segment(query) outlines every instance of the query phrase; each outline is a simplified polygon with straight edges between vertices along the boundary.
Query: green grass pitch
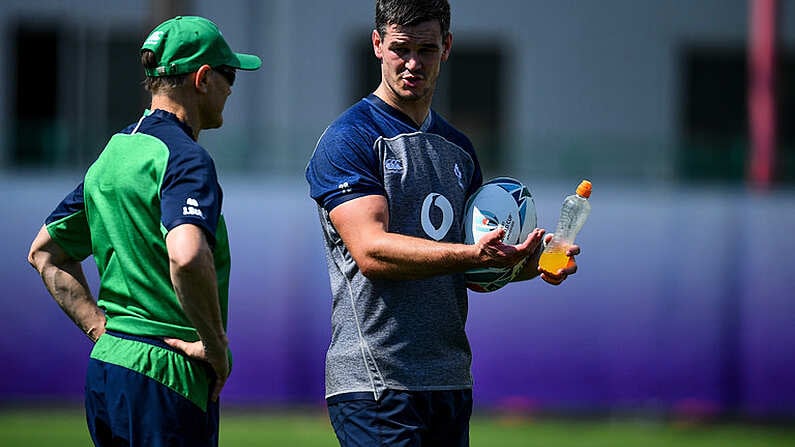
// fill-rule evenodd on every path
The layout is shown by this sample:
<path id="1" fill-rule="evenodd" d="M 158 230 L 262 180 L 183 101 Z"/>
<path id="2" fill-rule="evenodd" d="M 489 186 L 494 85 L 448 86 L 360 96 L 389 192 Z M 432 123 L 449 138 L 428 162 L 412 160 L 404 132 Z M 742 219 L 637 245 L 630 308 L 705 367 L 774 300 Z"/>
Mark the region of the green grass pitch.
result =
<path id="1" fill-rule="evenodd" d="M 714 446 L 749 447 L 774 447 L 795 446 L 795 426 L 765 426 L 736 423 L 678 423 L 633 419 L 599 420 L 578 420 L 517 417 L 512 418 L 479 416 L 472 418 L 471 443 L 472 447 L 536 447 L 619 447 L 624 446 L 665 447 L 710 447 Z M 325 415 L 318 411 L 252 411 L 224 410 L 221 415 L 221 447 L 248 447 L 285 445 L 296 447 L 332 447 L 338 445 Z M 81 408 L 6 408 L 0 408 L 0 446 L 35 446 L 82 447 L 91 446 Z"/>

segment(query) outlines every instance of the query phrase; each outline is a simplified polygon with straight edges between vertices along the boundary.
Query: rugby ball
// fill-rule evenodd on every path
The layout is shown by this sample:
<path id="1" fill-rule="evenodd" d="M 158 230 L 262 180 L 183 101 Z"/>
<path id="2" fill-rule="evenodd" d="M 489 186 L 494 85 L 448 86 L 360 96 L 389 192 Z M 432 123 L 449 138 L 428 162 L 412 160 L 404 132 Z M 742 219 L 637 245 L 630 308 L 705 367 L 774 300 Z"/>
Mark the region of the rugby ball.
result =
<path id="1" fill-rule="evenodd" d="M 464 225 L 465 235 L 464 243 L 474 244 L 484 235 L 500 226 L 506 229 L 503 243 L 514 245 L 525 240 L 529 234 L 537 226 L 537 214 L 533 198 L 527 187 L 519 181 L 510 177 L 498 177 L 485 183 L 468 198 Z M 511 281 L 524 266 L 526 260 L 510 268 L 477 268 L 465 272 L 466 285 L 471 290 L 478 292 L 491 292 L 499 289 Z"/>

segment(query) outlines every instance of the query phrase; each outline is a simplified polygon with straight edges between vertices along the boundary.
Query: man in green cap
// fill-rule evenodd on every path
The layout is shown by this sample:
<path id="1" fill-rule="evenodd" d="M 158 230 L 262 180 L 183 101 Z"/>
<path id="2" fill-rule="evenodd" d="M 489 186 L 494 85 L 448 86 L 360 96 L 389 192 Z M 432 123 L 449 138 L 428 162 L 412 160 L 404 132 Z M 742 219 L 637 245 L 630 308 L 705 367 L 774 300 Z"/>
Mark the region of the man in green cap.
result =
<path id="1" fill-rule="evenodd" d="M 262 63 L 257 56 L 232 52 L 215 24 L 205 18 L 184 16 L 167 20 L 152 31 L 141 48 L 141 60 L 146 75 L 145 86 L 152 96 L 150 109 L 137 121 L 113 136 L 78 186 L 54 209 L 33 241 L 28 258 L 61 308 L 94 343 L 87 370 L 85 403 L 88 427 L 95 446 L 218 446 L 219 396 L 231 368 L 226 334 L 230 257 L 226 228 L 222 212 L 222 192 L 211 155 L 197 143 L 200 130 L 221 127 L 222 113 L 238 70 L 257 70 Z M 95 302 L 80 264 L 90 254 L 96 262 L 100 279 L 98 296 Z"/>

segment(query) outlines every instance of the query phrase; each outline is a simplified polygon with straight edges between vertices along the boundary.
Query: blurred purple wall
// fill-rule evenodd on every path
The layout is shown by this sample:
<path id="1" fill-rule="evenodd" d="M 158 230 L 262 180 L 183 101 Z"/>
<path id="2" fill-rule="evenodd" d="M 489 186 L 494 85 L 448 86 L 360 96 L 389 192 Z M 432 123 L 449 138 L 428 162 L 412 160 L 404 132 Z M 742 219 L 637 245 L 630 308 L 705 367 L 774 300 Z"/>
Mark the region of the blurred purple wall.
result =
<path id="1" fill-rule="evenodd" d="M 735 189 L 635 188 L 594 180 L 591 217 L 578 238 L 584 252 L 578 259 L 581 271 L 559 288 L 537 281 L 511 285 L 492 294 L 470 294 L 469 332 L 474 354 L 475 397 L 480 406 L 585 411 L 654 409 L 709 412 L 727 409 L 755 416 L 795 415 L 795 264 L 790 260 L 795 247 L 795 199 L 786 190 L 759 196 Z M 305 184 L 293 181 L 264 183 L 261 179 L 225 179 L 225 209 L 233 255 L 230 301 L 230 338 L 234 356 L 234 368 L 224 394 L 226 404 L 322 404 L 324 354 L 329 334 L 330 294 L 314 204 L 307 198 Z M 80 400 L 85 366 L 90 345 L 52 301 L 26 261 L 27 248 L 47 213 L 74 184 L 67 179 L 0 178 L 0 191 L 9 203 L 0 272 L 4 286 L 0 355 L 7 363 L 0 371 L 0 401 L 59 399 Z M 560 202 L 579 179 L 565 184 L 530 184 L 538 208 L 539 226 L 553 228 Z M 93 261 L 84 265 L 93 286 L 97 283 Z"/>

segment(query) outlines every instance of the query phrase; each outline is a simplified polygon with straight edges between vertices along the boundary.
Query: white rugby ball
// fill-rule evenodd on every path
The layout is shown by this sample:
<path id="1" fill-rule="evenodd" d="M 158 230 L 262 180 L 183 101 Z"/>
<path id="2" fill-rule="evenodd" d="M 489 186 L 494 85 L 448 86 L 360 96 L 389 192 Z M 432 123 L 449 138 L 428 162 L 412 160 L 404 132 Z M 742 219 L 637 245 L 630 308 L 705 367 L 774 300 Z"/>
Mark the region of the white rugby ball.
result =
<path id="1" fill-rule="evenodd" d="M 527 187 L 519 181 L 510 177 L 498 177 L 485 183 L 470 196 L 466 204 L 465 227 L 465 243 L 474 244 L 484 235 L 500 226 L 507 230 L 502 242 L 514 245 L 524 241 L 537 224 L 537 214 L 533 198 Z M 465 272 L 466 284 L 469 289 L 479 292 L 489 292 L 497 290 L 507 284 L 524 266 L 525 260 L 510 268 L 477 268 Z"/>

